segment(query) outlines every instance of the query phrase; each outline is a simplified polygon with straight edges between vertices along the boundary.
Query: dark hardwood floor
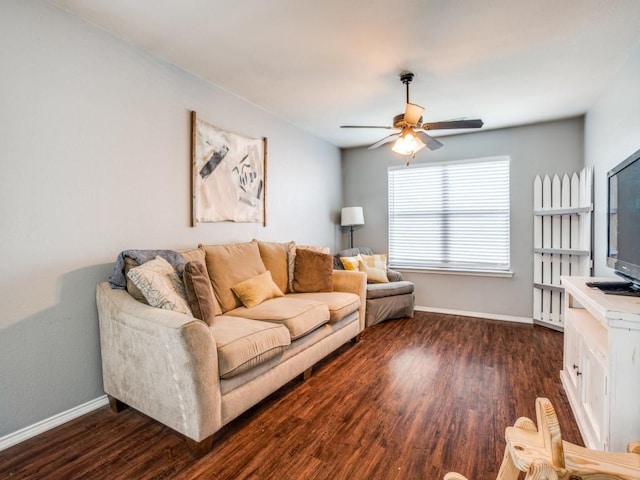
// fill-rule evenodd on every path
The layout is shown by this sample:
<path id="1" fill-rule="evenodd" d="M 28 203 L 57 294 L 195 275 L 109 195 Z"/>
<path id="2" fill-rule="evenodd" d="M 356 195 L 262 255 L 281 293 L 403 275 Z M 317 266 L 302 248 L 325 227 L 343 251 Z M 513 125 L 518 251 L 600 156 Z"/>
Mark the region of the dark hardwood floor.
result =
<path id="1" fill-rule="evenodd" d="M 0 478 L 18 479 L 423 479 L 438 480 L 448 471 L 458 471 L 473 480 L 495 479 L 504 449 L 503 431 L 521 415 L 535 419 L 534 399 L 538 396 L 548 397 L 556 409 L 564 439 L 583 445 L 559 380 L 562 358 L 562 334 L 543 327 L 417 312 L 415 318 L 389 321 L 365 330 L 358 344 L 348 344 L 319 364 L 307 382 L 293 381 L 226 427 L 210 453 L 197 461 L 190 455 L 181 436 L 130 408 L 116 415 L 107 406 L 0 453 Z"/>

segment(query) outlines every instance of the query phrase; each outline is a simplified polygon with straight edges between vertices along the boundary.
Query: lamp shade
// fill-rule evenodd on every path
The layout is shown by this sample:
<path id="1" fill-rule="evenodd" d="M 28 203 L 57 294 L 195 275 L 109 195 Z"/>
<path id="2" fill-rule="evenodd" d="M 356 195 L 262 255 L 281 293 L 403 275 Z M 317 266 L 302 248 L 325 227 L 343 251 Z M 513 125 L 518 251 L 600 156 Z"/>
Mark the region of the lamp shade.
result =
<path id="1" fill-rule="evenodd" d="M 345 226 L 364 225 L 364 219 L 363 208 L 357 206 L 355 207 L 346 207 L 342 208 L 341 213 L 341 226 Z"/>
<path id="2" fill-rule="evenodd" d="M 422 140 L 410 129 L 405 129 L 400 137 L 396 141 L 392 149 L 393 151 L 402 155 L 414 155 L 421 150 L 426 146 Z"/>

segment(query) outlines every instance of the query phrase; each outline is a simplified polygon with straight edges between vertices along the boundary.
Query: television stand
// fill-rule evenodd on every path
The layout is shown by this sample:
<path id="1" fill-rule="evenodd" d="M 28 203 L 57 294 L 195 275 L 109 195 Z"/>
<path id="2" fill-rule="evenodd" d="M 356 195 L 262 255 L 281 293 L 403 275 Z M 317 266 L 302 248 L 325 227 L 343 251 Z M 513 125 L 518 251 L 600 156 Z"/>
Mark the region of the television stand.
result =
<path id="1" fill-rule="evenodd" d="M 564 354 L 561 380 L 586 446 L 591 449 L 623 452 L 631 439 L 640 439 L 640 409 L 637 402 L 640 397 L 640 364 L 638 360 L 640 340 L 640 303 L 637 299 L 626 296 L 605 295 L 603 291 L 587 286 L 592 282 L 605 282 L 607 278 L 573 277 L 562 277 L 561 282 L 565 289 L 564 306 Z"/>

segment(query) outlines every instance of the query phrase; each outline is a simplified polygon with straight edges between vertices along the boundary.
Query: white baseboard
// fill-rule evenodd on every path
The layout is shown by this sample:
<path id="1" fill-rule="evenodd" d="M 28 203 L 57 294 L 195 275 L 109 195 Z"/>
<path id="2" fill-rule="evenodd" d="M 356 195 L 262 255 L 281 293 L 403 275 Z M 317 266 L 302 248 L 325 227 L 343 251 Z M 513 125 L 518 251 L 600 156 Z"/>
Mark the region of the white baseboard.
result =
<path id="1" fill-rule="evenodd" d="M 53 416 L 0 438 L 0 451 L 4 450 L 17 444 L 47 431 L 92 411 L 109 404 L 108 397 L 105 395 Z"/>
<path id="2" fill-rule="evenodd" d="M 418 311 L 454 315 L 495 320 L 529 324 L 533 324 L 533 318 L 487 313 L 464 311 L 430 307 L 415 306 L 414 310 Z"/>

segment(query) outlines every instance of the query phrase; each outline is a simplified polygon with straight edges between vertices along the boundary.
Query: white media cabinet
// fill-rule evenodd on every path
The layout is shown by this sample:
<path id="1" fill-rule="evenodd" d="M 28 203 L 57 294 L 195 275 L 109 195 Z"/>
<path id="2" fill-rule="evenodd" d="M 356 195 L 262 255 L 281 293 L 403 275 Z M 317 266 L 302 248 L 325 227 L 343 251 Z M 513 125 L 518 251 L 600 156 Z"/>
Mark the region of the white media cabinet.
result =
<path id="1" fill-rule="evenodd" d="M 633 440 L 640 440 L 640 297 L 608 295 L 595 288 L 586 287 L 586 282 L 595 280 L 610 281 L 614 279 L 569 276 L 560 278 L 565 290 L 564 309 L 564 356 L 561 380 L 587 448 L 609 451 L 625 452 L 627 443 Z"/>

